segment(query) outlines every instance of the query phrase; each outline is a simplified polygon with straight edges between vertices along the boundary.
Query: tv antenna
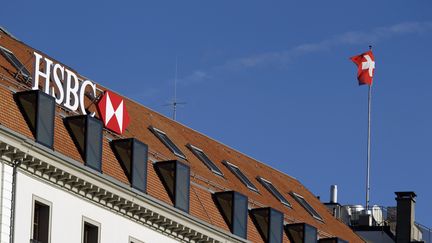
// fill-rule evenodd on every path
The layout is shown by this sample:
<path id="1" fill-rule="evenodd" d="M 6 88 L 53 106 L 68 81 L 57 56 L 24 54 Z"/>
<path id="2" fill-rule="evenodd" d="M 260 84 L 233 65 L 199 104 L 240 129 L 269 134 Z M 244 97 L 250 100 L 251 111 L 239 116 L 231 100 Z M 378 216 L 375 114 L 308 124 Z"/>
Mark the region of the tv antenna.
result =
<path id="1" fill-rule="evenodd" d="M 172 102 L 166 105 L 167 106 L 172 106 L 173 112 L 173 117 L 172 115 L 173 120 L 176 120 L 177 105 L 184 105 L 187 103 L 185 102 L 178 102 L 177 99 L 177 83 L 178 65 L 178 58 L 176 57 L 175 73 L 174 82 L 174 98 Z"/>

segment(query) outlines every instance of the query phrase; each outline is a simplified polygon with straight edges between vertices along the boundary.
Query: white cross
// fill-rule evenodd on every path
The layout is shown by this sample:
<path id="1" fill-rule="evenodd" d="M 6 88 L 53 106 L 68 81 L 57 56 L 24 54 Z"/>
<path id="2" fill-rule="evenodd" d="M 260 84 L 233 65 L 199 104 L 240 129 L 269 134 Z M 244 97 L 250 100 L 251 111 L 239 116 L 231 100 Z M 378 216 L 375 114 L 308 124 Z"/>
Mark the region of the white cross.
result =
<path id="1" fill-rule="evenodd" d="M 366 62 L 362 62 L 362 70 L 364 70 L 368 69 L 369 75 L 371 78 L 373 75 L 373 71 L 375 67 L 375 62 L 373 61 L 372 60 L 370 56 L 368 55 L 364 55 L 364 57 L 366 60 Z"/>

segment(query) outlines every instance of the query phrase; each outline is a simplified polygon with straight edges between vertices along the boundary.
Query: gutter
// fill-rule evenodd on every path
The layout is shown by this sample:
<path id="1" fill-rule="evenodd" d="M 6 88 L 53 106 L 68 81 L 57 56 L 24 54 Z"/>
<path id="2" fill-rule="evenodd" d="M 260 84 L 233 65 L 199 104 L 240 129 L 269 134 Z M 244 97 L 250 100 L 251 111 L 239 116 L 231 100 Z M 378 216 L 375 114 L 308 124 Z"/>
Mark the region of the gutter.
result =
<path id="1" fill-rule="evenodd" d="M 13 162 L 12 167 L 13 165 L 12 184 L 12 190 L 11 195 L 12 193 L 11 202 L 11 209 L 10 228 L 10 243 L 14 243 L 15 223 L 15 212 L 16 212 L 15 208 L 16 196 L 17 174 L 17 170 L 20 165 L 22 161 L 20 160 L 16 160 L 18 161 Z"/>

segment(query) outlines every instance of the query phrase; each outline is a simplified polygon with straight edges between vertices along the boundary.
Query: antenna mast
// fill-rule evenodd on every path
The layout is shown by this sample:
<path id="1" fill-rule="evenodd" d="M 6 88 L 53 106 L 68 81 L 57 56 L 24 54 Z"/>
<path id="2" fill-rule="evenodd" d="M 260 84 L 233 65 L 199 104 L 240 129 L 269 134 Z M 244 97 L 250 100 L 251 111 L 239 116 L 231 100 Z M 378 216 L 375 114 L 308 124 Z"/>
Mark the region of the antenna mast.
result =
<path id="1" fill-rule="evenodd" d="M 177 102 L 177 84 L 178 66 L 178 58 L 176 57 L 175 73 L 174 82 L 174 97 L 173 102 L 169 104 L 173 109 L 173 120 L 176 120 L 176 117 L 177 105 L 186 104 L 185 102 Z"/>

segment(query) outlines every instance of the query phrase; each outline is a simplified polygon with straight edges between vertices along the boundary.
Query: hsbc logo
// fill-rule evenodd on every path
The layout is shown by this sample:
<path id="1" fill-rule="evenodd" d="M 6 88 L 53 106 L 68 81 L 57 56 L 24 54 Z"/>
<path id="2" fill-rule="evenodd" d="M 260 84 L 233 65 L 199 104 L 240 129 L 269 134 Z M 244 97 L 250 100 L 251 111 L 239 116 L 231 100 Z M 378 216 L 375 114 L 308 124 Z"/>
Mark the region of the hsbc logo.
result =
<path id="1" fill-rule="evenodd" d="M 114 93 L 109 91 L 105 91 L 104 95 L 100 100 L 98 104 L 98 109 L 105 127 L 110 130 L 119 134 L 122 134 L 129 124 L 129 115 L 126 109 L 123 98 Z"/>

